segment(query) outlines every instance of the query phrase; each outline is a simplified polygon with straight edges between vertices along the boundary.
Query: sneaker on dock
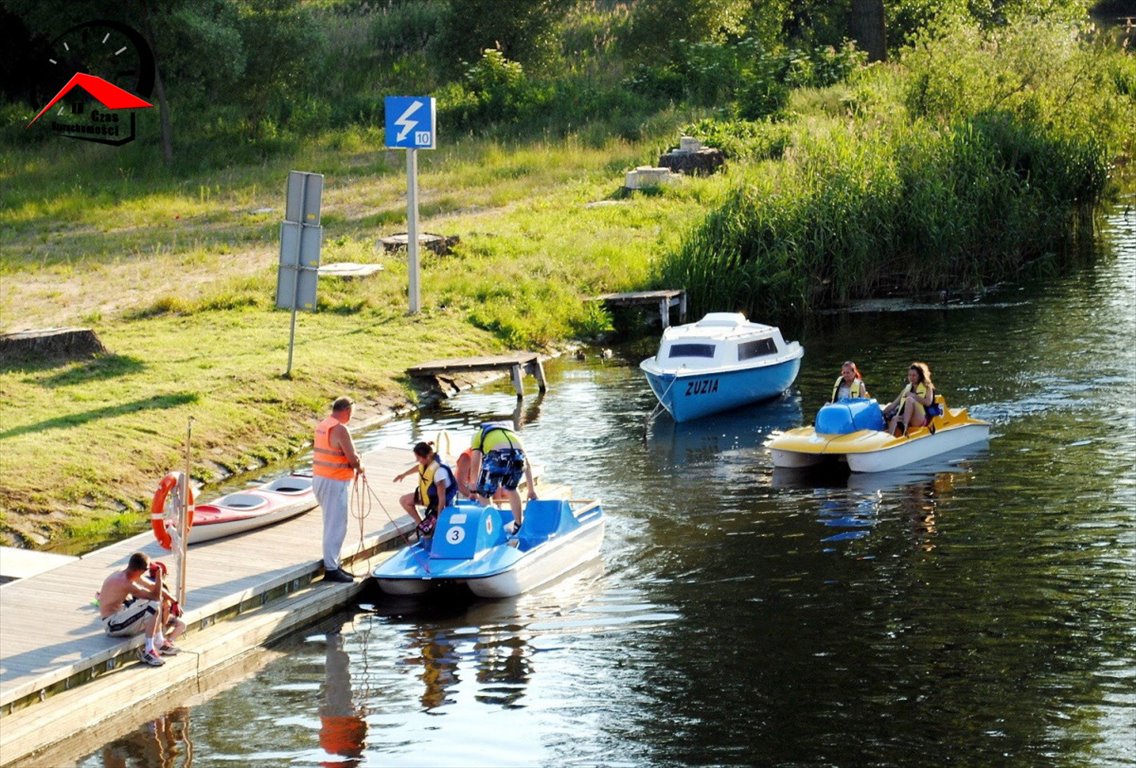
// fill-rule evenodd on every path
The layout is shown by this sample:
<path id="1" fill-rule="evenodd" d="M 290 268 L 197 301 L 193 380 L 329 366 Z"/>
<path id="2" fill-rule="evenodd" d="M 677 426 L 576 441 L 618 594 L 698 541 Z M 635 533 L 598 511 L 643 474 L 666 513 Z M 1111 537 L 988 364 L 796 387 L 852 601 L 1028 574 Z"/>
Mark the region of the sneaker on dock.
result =
<path id="1" fill-rule="evenodd" d="M 180 653 L 180 649 L 170 642 L 168 641 L 157 649 L 159 656 L 172 656 Z"/>
<path id="2" fill-rule="evenodd" d="M 157 667 L 165 664 L 164 660 L 160 658 L 157 654 L 146 650 L 144 648 L 139 650 L 138 657 L 145 664 Z"/>

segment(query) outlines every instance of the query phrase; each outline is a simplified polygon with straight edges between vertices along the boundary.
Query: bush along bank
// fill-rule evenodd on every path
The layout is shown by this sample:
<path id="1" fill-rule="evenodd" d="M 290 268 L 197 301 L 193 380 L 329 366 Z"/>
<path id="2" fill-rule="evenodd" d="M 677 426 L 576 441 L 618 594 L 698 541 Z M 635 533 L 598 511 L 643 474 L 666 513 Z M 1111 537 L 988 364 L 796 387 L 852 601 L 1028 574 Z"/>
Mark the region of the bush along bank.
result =
<path id="1" fill-rule="evenodd" d="M 1060 250 L 1105 191 L 1113 158 L 1131 153 L 1131 138 L 1122 126 L 1132 124 L 1131 62 L 1091 46 L 1070 44 L 1074 31 L 1036 25 L 1031 36 L 1024 31 L 978 42 L 968 39 L 979 33 L 963 27 L 920 42 L 898 67 L 867 70 L 842 104 L 854 117 L 836 117 L 822 130 L 797 126 L 791 146 L 778 159 L 750 167 L 730 194 L 662 261 L 660 284 L 687 286 L 693 314 L 726 306 L 764 317 L 800 315 L 811 309 L 874 295 L 896 285 L 908 292 L 974 287 L 1011 276 L 1033 258 Z M 880 98 L 890 92 L 903 100 Z"/>

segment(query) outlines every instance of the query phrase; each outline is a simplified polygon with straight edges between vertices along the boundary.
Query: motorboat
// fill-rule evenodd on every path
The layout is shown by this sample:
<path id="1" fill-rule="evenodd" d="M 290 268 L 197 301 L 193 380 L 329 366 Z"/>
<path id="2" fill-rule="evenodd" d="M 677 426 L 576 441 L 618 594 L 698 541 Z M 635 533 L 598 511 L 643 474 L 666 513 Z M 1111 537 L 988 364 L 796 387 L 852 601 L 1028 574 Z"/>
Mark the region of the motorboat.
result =
<path id="1" fill-rule="evenodd" d="M 664 331 L 657 354 L 641 362 L 640 366 L 660 403 L 678 423 L 772 398 L 784 392 L 796 379 L 804 351 L 798 342 L 785 342 L 778 327 L 748 321 L 741 313 L 709 313 L 698 322 L 670 327 Z"/>
<path id="2" fill-rule="evenodd" d="M 462 585 L 478 597 L 495 598 L 512 597 L 541 586 L 598 557 L 606 524 L 599 501 L 580 502 L 560 499 L 534 499 L 527 502 L 522 526 L 516 535 L 508 534 L 505 527 L 513 518 L 507 505 L 503 509 L 463 499 L 441 511 L 431 536 L 421 538 L 405 547 L 375 568 L 372 574 L 382 592 L 395 595 L 421 595 L 436 587 Z"/>
<path id="3" fill-rule="evenodd" d="M 297 516 L 317 506 L 310 473 L 296 472 L 255 487 L 227 494 L 207 503 L 194 503 L 190 491 L 191 524 L 188 535 L 188 544 L 197 544 L 261 528 Z M 172 530 L 176 525 L 177 510 L 181 503 L 179 489 L 182 485 L 182 473 L 172 471 L 160 483 L 152 504 L 152 525 L 157 539 L 164 548 L 171 549 Z"/>
<path id="4" fill-rule="evenodd" d="M 942 396 L 935 395 L 938 414 L 933 415 L 927 425 L 909 430 L 899 437 L 886 431 L 881 408 L 875 399 L 854 398 L 827 404 L 818 412 L 814 426 L 800 427 L 772 436 L 766 443 L 776 468 L 810 467 L 827 462 L 844 462 L 853 473 L 883 472 L 911 465 L 989 439 L 990 423 L 970 416 L 965 408 L 948 408 Z"/>

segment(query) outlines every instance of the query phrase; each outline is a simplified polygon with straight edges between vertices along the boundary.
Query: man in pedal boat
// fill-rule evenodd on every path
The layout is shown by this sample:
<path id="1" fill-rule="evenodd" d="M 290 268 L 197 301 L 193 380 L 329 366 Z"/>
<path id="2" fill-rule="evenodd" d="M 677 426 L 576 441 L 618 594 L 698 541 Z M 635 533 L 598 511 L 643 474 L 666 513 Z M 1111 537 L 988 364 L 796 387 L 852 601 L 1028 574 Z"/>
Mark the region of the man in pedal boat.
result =
<path id="1" fill-rule="evenodd" d="M 496 423 L 485 423 L 476 431 L 471 443 L 472 455 L 471 476 L 478 478 L 475 492 L 481 503 L 487 504 L 499 488 L 504 489 L 508 497 L 514 520 L 511 533 L 515 534 L 522 524 L 522 503 L 517 489 L 523 471 L 527 487 L 527 499 L 537 499 L 530 465 L 519 436 L 507 426 Z"/>

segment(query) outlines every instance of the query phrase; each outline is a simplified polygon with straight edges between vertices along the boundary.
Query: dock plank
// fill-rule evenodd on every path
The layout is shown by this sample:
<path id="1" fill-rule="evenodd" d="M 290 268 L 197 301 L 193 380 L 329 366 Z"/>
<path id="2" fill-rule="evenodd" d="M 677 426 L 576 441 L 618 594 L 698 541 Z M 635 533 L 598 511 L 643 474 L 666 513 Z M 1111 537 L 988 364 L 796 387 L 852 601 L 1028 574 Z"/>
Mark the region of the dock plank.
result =
<path id="1" fill-rule="evenodd" d="M 594 297 L 589 300 L 602 303 L 607 307 L 620 307 L 657 306 L 662 329 L 670 327 L 670 311 L 673 307 L 678 309 L 678 319 L 680 324 L 686 323 L 687 305 L 687 298 L 685 289 L 663 289 L 657 290 L 616 293 L 609 293 Z"/>
<path id="2" fill-rule="evenodd" d="M 490 356 L 481 356 L 432 360 L 406 369 L 407 374 L 412 377 L 443 377 L 465 373 L 488 372 L 509 372 L 518 398 L 523 398 L 524 394 L 522 377 L 526 374 L 536 377 L 540 393 L 548 390 L 540 355 L 534 352 L 512 352 L 507 354 Z"/>
<path id="3" fill-rule="evenodd" d="M 176 558 L 158 545 L 151 534 L 143 533 L 31 577 L 0 585 L 0 678 L 0 708 L 11 704 L 28 690 L 48 687 L 72 674 L 71 661 L 123 646 L 126 640 L 106 638 L 92 601 L 105 576 L 124 565 L 133 551 L 141 551 L 172 566 Z M 255 532 L 191 546 L 188 553 L 186 609 L 188 618 L 199 621 L 299 578 L 310 578 L 321 569 L 322 516 L 317 509 Z M 407 488 L 394 482 L 388 468 L 408 464 L 408 450 L 381 447 L 363 456 L 370 490 L 389 512 L 412 527 L 396 500 Z M 365 520 L 365 536 L 394 538 L 397 534 L 384 513 Z M 360 539 L 357 523 L 352 519 L 342 551 L 345 556 L 354 557 L 365 541 Z M 271 560 L 254 555 L 272 552 Z"/>

